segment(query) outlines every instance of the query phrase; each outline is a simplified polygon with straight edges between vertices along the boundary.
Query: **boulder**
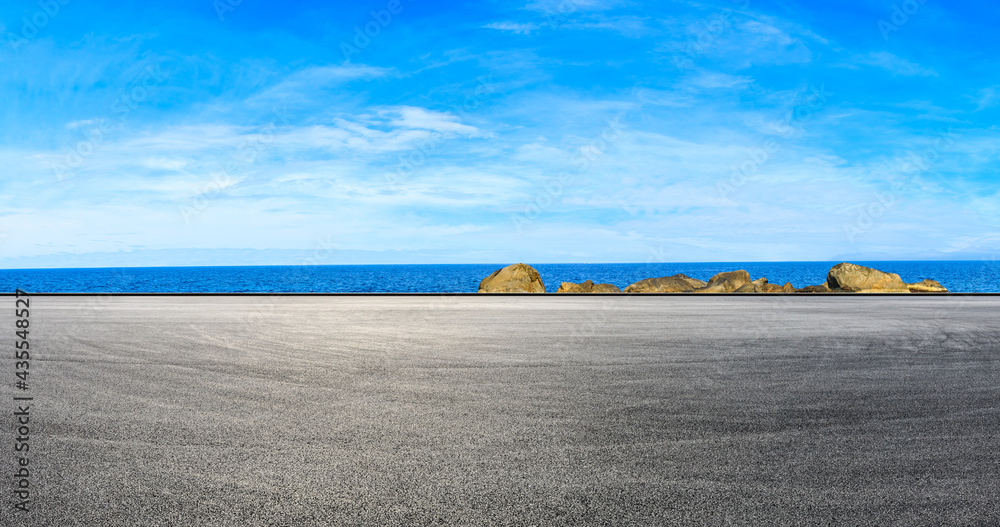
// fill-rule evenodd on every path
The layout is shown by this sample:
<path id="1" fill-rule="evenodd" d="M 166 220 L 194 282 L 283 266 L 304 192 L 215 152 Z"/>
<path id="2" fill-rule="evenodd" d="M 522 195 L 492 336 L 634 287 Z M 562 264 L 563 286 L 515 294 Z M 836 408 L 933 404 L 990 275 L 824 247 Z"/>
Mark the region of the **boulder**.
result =
<path id="1" fill-rule="evenodd" d="M 785 282 L 787 283 L 782 286 L 782 292 L 787 293 L 794 293 L 797 291 L 795 287 L 789 282 Z"/>
<path id="2" fill-rule="evenodd" d="M 706 286 L 695 291 L 699 293 L 728 293 L 736 291 L 745 285 L 751 283 L 750 276 L 748 272 L 744 270 L 725 272 L 717 274 L 711 278 Z"/>
<path id="3" fill-rule="evenodd" d="M 624 292 L 629 293 L 659 293 L 690 292 L 708 285 L 703 281 L 691 278 L 683 274 L 677 274 L 672 276 L 646 279 L 629 285 L 625 288 Z"/>
<path id="4" fill-rule="evenodd" d="M 556 293 L 584 293 L 589 292 L 586 288 L 589 284 L 591 291 L 593 286 L 592 281 L 587 281 L 579 284 L 570 282 L 562 282 Z"/>
<path id="5" fill-rule="evenodd" d="M 919 293 L 946 293 L 949 291 L 935 280 L 926 279 L 916 283 L 908 283 L 907 287 L 910 292 Z"/>
<path id="6" fill-rule="evenodd" d="M 759 293 L 763 292 L 762 287 L 756 283 L 752 282 L 745 284 L 734 291 L 734 293 Z"/>
<path id="7" fill-rule="evenodd" d="M 803 288 L 797 289 L 796 292 L 803 293 L 828 293 L 832 292 L 830 288 L 825 284 L 821 284 L 819 285 L 807 286 Z"/>
<path id="8" fill-rule="evenodd" d="M 766 283 L 760 287 L 760 292 L 767 293 L 781 293 L 785 292 L 784 288 L 776 284 Z M 793 290 L 794 293 L 794 287 Z"/>
<path id="9" fill-rule="evenodd" d="M 595 284 L 591 280 L 587 280 L 581 283 L 563 282 L 556 292 L 559 293 L 622 293 L 621 289 L 614 285 L 609 283 Z"/>
<path id="10" fill-rule="evenodd" d="M 908 293 L 909 289 L 898 274 L 887 273 L 874 269 L 850 263 L 839 263 L 829 271 L 827 279 L 827 286 L 832 290 L 867 293 Z"/>
<path id="11" fill-rule="evenodd" d="M 769 283 L 767 278 L 766 277 L 762 277 L 760 278 L 751 282 L 759 286 L 762 286 Z"/>
<path id="12" fill-rule="evenodd" d="M 546 293 L 545 287 L 538 272 L 532 267 L 522 263 L 518 263 L 499 269 L 481 281 L 478 292 L 483 293 Z"/>

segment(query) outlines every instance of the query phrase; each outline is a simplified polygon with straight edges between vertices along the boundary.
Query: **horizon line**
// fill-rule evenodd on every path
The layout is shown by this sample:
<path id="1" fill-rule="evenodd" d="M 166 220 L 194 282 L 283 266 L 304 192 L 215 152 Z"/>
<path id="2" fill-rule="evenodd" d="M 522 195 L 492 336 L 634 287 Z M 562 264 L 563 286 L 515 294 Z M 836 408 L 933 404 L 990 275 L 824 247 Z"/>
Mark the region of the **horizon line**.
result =
<path id="1" fill-rule="evenodd" d="M 914 263 L 977 262 L 996 261 L 992 259 L 874 259 L 859 258 L 852 261 L 844 259 L 830 260 L 771 260 L 749 261 L 680 261 L 658 262 L 541 262 L 531 263 L 523 262 L 504 263 L 500 262 L 434 263 L 354 263 L 332 264 L 327 263 L 269 264 L 194 265 L 150 265 L 146 266 L 136 265 L 107 266 L 55 267 L 0 267 L 0 271 L 66 270 L 97 269 L 157 269 L 180 268 L 210 268 L 277 267 L 322 267 L 377 266 L 434 266 L 449 265 L 460 266 L 483 265 L 496 265 L 505 266 L 521 263 L 528 265 L 666 265 L 693 264 L 759 264 L 824 263 L 883 262 L 887 263 L 904 262 Z"/>

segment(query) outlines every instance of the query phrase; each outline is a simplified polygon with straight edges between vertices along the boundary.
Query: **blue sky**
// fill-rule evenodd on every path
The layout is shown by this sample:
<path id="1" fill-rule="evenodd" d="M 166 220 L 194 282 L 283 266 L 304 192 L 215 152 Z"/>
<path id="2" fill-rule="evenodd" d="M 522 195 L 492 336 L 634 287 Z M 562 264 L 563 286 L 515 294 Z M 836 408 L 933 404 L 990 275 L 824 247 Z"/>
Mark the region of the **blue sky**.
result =
<path id="1" fill-rule="evenodd" d="M 981 257 L 1000 250 L 1000 78 L 999 12 L 993 3 L 928 0 L 794 3 L 784 1 L 636 2 L 606 0 L 293 2 L 239 0 L 119 3 L 55 0 L 5 4 L 0 19 L 0 164 L 0 267 L 206 264 L 743 261 Z"/>

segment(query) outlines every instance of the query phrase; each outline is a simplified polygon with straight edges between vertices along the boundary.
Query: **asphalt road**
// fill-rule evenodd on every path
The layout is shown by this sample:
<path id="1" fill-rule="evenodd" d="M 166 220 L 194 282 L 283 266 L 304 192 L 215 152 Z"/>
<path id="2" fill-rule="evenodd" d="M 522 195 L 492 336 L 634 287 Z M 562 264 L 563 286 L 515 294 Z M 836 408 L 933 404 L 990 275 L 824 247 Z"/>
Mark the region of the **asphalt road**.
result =
<path id="1" fill-rule="evenodd" d="M 1 525 L 983 525 L 1000 522 L 1000 297 L 916 296 L 483 296 L 197 297 L 36 297 L 31 300 L 30 433 L 31 513 L 13 513 L 13 477 L 4 477 Z M 10 350 L 3 360 L 3 471 L 14 474 L 14 366 Z M 0 322 L 15 331 L 12 308 Z"/>

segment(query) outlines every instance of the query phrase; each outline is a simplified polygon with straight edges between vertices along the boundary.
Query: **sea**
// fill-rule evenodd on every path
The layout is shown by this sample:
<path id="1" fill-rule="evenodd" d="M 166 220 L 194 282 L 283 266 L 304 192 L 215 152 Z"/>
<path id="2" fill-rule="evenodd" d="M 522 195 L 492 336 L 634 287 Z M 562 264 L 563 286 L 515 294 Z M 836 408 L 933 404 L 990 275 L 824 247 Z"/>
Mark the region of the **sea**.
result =
<path id="1" fill-rule="evenodd" d="M 240 266 L 85 268 L 61 269 L 0 269 L 0 292 L 12 292 L 16 289 L 31 292 L 64 293 L 476 293 L 481 280 L 507 263 L 492 264 Z M 540 264 L 525 262 L 538 270 L 548 292 L 556 292 L 561 282 L 581 282 L 589 279 L 597 283 L 611 283 L 622 289 L 639 280 L 682 273 L 705 281 L 719 272 L 745 269 L 755 279 L 762 277 L 780 285 L 790 281 L 797 288 L 824 283 L 829 269 L 838 262 L 779 262 Z M 974 261 L 905 261 L 851 262 L 900 275 L 908 283 L 930 278 L 938 281 L 953 293 L 1000 293 L 1000 262 L 989 260 Z"/>

